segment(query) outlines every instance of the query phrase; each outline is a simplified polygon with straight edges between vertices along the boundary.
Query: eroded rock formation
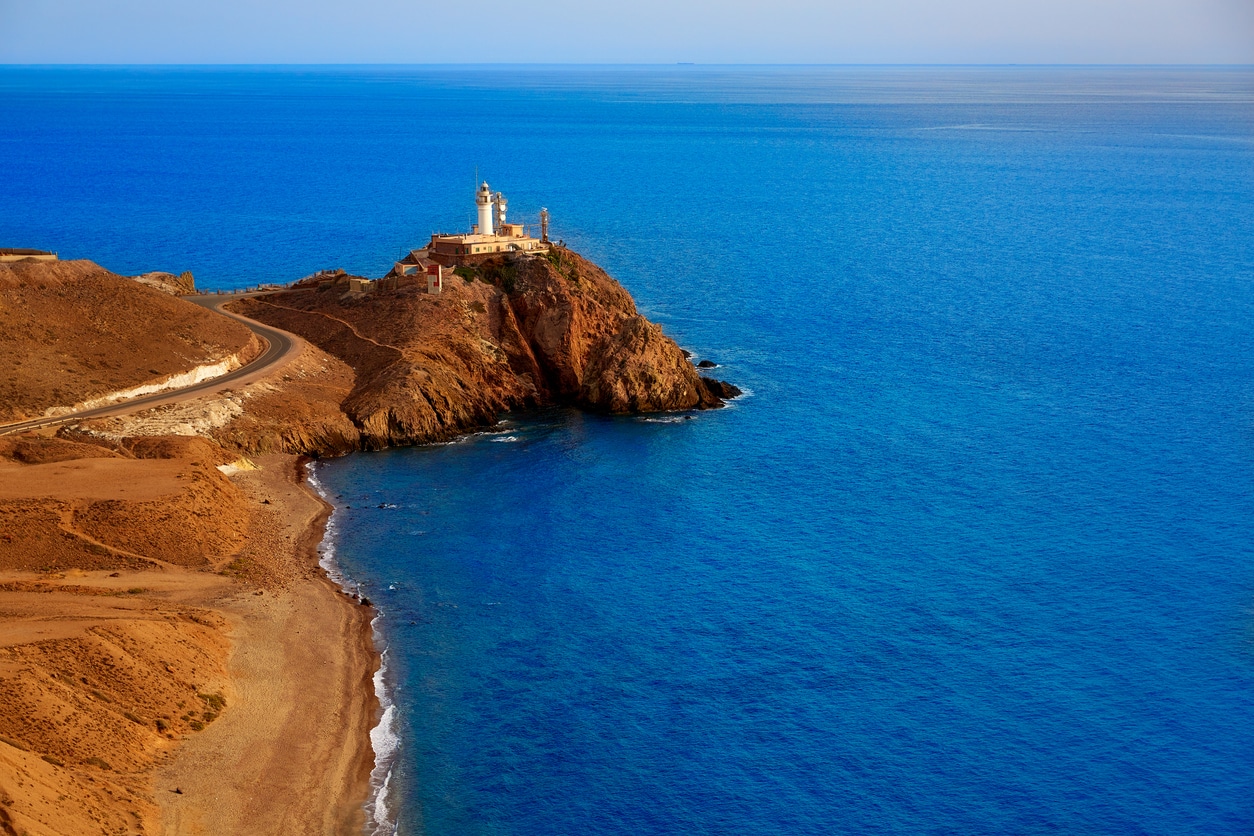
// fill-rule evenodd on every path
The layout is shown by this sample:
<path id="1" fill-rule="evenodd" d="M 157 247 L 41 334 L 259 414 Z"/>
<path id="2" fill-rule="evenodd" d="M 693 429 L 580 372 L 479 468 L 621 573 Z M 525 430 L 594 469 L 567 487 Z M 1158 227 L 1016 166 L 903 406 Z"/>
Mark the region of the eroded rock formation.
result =
<path id="1" fill-rule="evenodd" d="M 360 445 L 369 448 L 443 440 L 491 422 L 504 410 L 563 404 L 613 414 L 713 408 L 739 392 L 729 385 L 702 379 L 680 348 L 655 325 L 639 314 L 629 294 L 599 267 L 568 250 L 558 248 L 546 256 L 502 257 L 446 277 L 442 295 L 426 294 L 424 277 L 404 277 L 396 288 L 364 295 L 346 294 L 348 276 L 338 283 L 308 286 L 235 303 L 237 311 L 301 335 L 352 368 L 356 378 L 341 407 L 360 434 Z"/>

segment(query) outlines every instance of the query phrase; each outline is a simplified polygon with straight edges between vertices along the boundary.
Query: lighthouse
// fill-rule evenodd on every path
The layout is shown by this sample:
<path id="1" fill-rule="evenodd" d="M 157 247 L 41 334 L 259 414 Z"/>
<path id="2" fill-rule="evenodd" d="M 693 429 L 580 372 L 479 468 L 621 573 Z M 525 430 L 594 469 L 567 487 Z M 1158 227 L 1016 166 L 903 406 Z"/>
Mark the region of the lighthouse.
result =
<path id="1" fill-rule="evenodd" d="M 538 253 L 547 252 L 551 246 L 547 239 L 549 218 L 547 210 L 542 210 L 541 228 L 546 237 L 542 240 L 531 237 L 526 224 L 507 221 L 507 199 L 502 192 L 493 192 L 486 181 L 476 187 L 477 223 L 473 225 L 470 233 L 449 234 L 434 232 L 426 249 L 412 251 L 410 256 L 397 262 L 394 272 L 397 276 L 407 275 L 418 268 L 427 266 L 425 260 L 450 268 L 476 264 L 495 255 Z"/>
<path id="2" fill-rule="evenodd" d="M 478 233 L 484 235 L 494 235 L 493 202 L 493 196 L 486 181 L 480 185 L 476 197 L 478 212 Z"/>

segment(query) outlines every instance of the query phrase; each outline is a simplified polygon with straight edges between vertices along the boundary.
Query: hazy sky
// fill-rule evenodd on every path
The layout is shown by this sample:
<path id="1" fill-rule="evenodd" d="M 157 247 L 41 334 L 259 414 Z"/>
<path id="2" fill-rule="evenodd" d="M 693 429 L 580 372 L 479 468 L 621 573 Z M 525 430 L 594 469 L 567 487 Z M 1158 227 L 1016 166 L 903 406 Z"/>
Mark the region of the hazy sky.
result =
<path id="1" fill-rule="evenodd" d="M 527 0 L 523 2 L 397 0 L 0 0 L 0 63 L 370 63 L 525 62 L 666 63 L 682 61 L 721 63 L 1254 63 L 1254 0 L 647 0 Z"/>

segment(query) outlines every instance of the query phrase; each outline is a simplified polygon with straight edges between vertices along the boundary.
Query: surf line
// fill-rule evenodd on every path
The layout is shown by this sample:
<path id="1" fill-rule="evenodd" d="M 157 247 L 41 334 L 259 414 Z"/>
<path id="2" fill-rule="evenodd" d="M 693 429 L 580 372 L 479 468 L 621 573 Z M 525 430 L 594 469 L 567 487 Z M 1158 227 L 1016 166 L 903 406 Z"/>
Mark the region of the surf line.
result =
<path id="1" fill-rule="evenodd" d="M 371 836 L 396 836 L 399 826 L 392 802 L 391 783 L 400 748 L 397 708 L 390 683 L 390 647 L 382 633 L 381 622 L 384 612 L 376 602 L 371 602 L 376 611 L 370 623 L 372 640 L 380 658 L 380 664 L 373 677 L 374 691 L 381 710 L 380 718 L 369 733 L 374 759 L 369 781 L 369 793 L 364 806 L 367 833 Z M 319 564 L 329 579 L 345 593 L 363 601 L 360 585 L 344 573 L 337 560 L 335 544 L 342 510 L 331 498 L 317 476 L 316 461 L 309 461 L 305 466 L 307 480 L 312 489 L 333 509 L 326 523 L 323 536 L 318 546 Z"/>

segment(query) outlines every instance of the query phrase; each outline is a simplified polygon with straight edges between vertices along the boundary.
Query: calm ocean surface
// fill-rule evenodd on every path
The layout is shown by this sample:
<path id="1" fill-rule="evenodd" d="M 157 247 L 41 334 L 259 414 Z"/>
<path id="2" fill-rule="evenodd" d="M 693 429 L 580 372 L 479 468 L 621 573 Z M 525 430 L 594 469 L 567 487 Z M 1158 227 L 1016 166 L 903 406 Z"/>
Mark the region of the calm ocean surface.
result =
<path id="1" fill-rule="evenodd" d="M 287 280 L 333 265 L 376 277 L 432 230 L 468 226 L 474 171 L 507 194 L 516 218 L 550 208 L 556 235 L 609 269 L 672 336 L 750 394 L 727 409 L 679 421 L 596 417 L 565 411 L 507 419 L 497 431 L 445 446 L 359 455 L 317 466 L 317 478 L 338 506 L 332 543 L 340 567 L 379 605 L 398 748 L 382 806 L 402 834 L 1249 834 L 1254 832 L 1254 70 L 496 68 L 0 70 L 0 246 L 33 246 L 93 259 L 118 272 L 191 269 L 207 288 Z"/>

